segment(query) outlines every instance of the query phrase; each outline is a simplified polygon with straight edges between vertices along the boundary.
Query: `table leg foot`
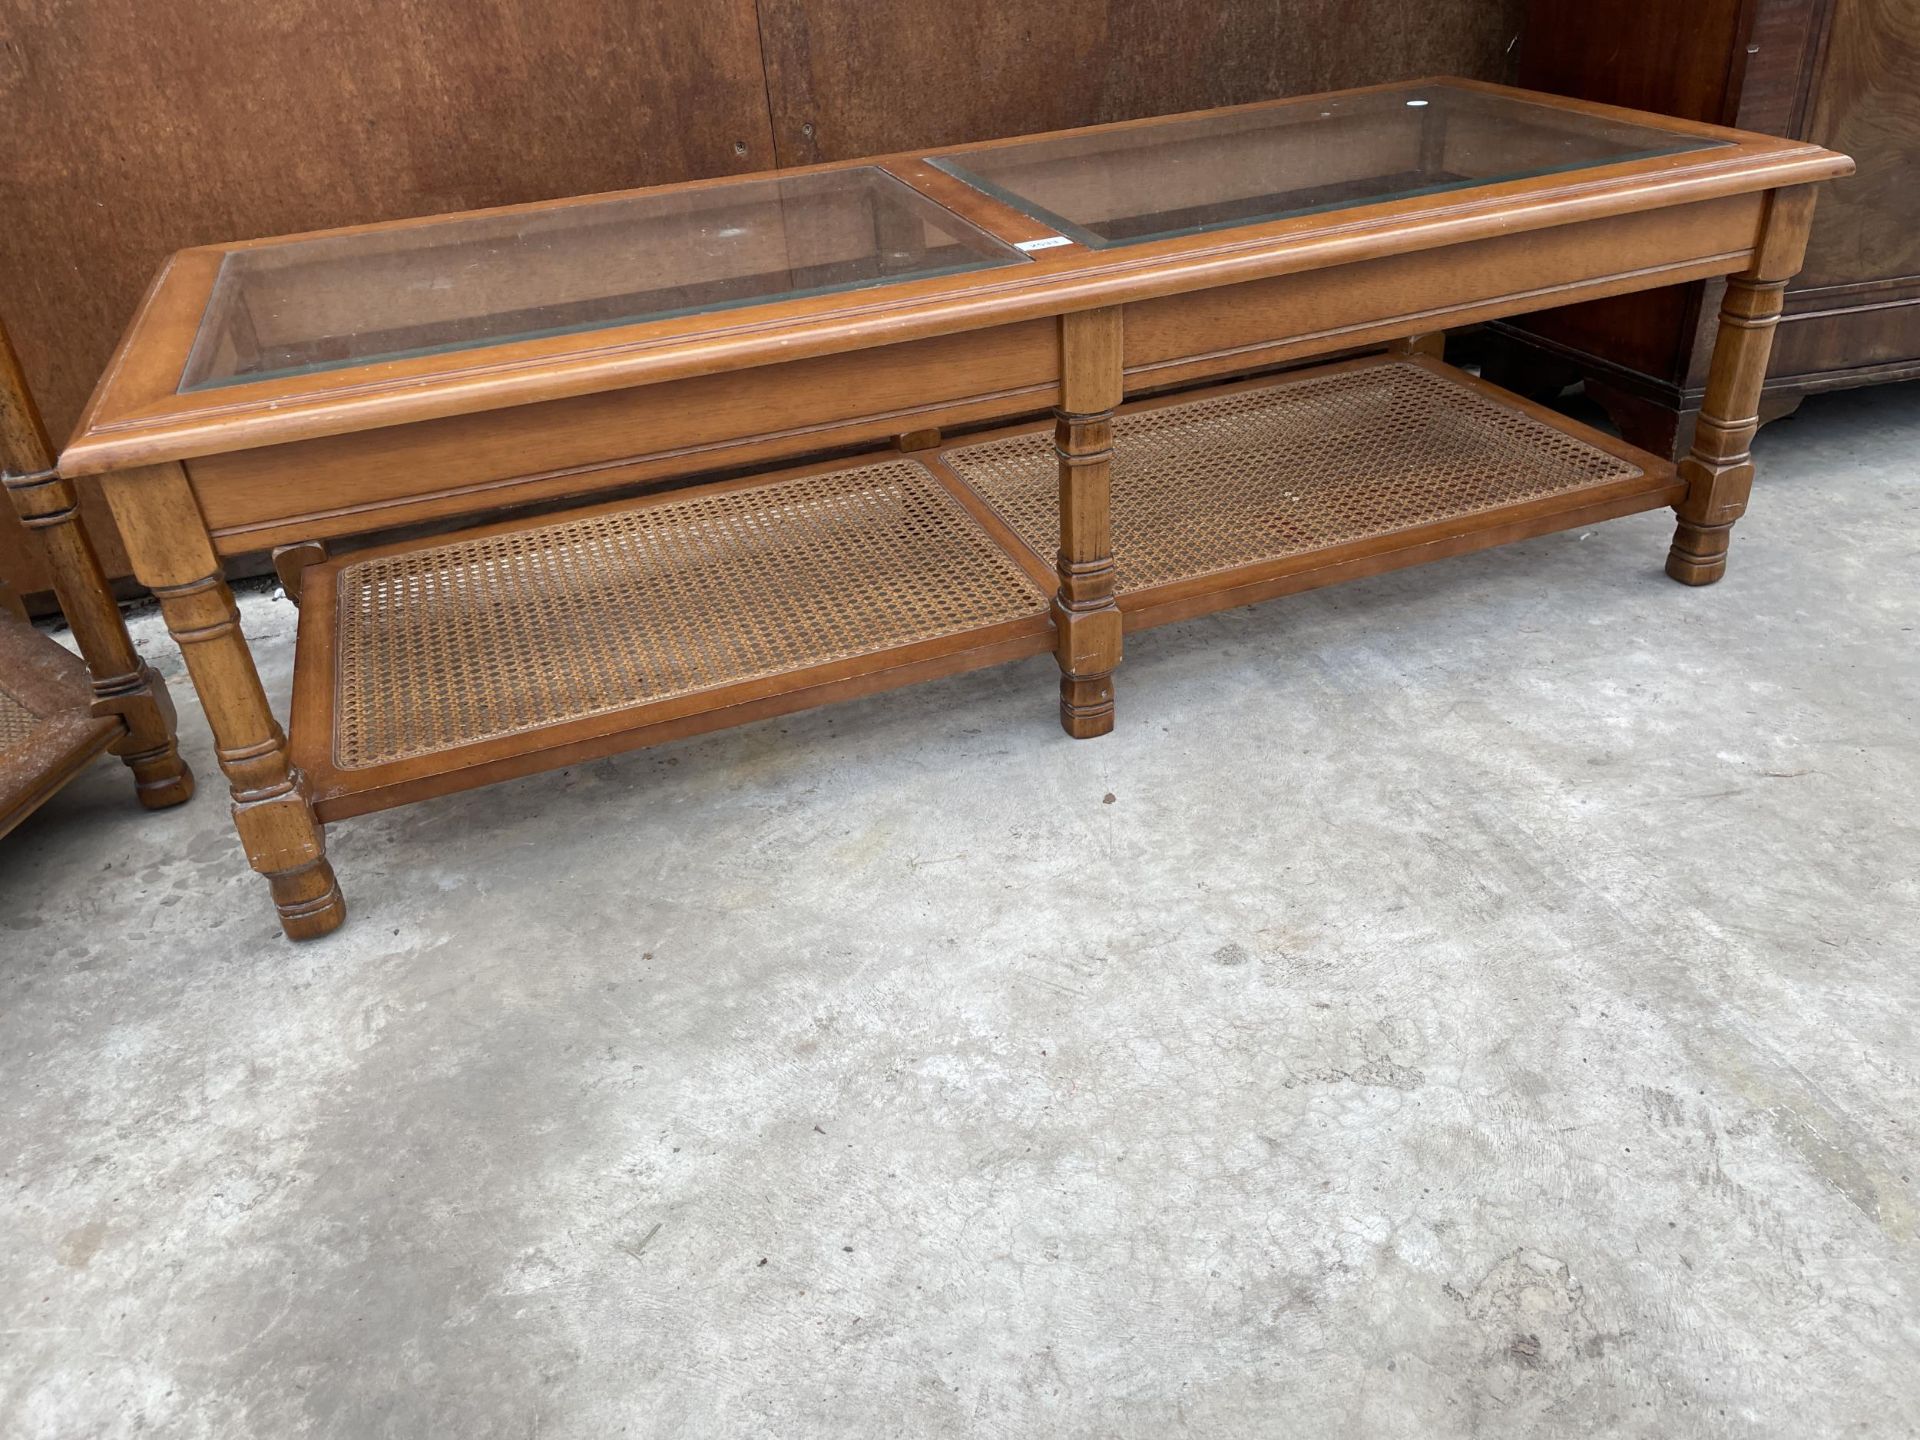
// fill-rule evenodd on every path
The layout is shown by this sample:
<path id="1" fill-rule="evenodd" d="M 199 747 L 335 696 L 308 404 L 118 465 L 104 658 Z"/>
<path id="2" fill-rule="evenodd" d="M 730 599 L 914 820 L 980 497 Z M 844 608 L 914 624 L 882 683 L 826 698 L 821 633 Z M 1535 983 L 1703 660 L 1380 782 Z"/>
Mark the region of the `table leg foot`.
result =
<path id="1" fill-rule="evenodd" d="M 1113 679 L 1110 675 L 1090 678 L 1061 677 L 1060 715 L 1062 727 L 1069 736 L 1076 739 L 1094 738 L 1111 732 L 1116 724 Z"/>
<path id="2" fill-rule="evenodd" d="M 192 770 L 180 756 L 174 743 L 170 740 L 163 748 L 135 753 L 120 750 L 117 755 L 133 774 L 137 801 L 148 811 L 164 810 L 186 803 L 195 793 L 196 782 Z"/>
<path id="3" fill-rule="evenodd" d="M 147 810 L 162 810 L 185 803 L 195 792 L 195 777 L 178 751 L 176 711 L 163 680 L 152 667 L 136 660 L 134 670 L 105 703 L 118 712 L 128 732 L 109 749 L 132 772 L 138 801 Z"/>
<path id="4" fill-rule="evenodd" d="M 1695 524 L 1682 520 L 1677 526 L 1665 567 L 1667 575 L 1680 583 L 1692 586 L 1703 586 L 1717 582 L 1725 575 L 1732 522 L 1715 525 Z"/>
<path id="5" fill-rule="evenodd" d="M 283 930 L 293 940 L 316 938 L 337 929 L 346 917 L 345 903 L 325 851 L 325 834 L 307 798 L 305 777 L 299 770 L 284 766 L 284 750 L 277 757 L 283 768 L 279 777 L 265 791 L 249 792 L 236 789 L 232 815 L 251 866 L 268 879 Z"/>
<path id="6" fill-rule="evenodd" d="M 1056 659 L 1061 671 L 1060 715 L 1063 730 L 1074 739 L 1087 739 L 1111 733 L 1115 722 L 1114 672 L 1121 658 L 1123 635 L 1122 615 L 1109 597 L 1095 609 L 1078 611 L 1068 609 L 1063 599 L 1056 599 L 1053 612 L 1056 634 Z"/>
<path id="7" fill-rule="evenodd" d="M 280 923 L 287 938 L 297 941 L 321 938 L 339 928 L 346 918 L 346 904 L 330 863 L 322 859 L 304 868 L 267 874 Z"/>

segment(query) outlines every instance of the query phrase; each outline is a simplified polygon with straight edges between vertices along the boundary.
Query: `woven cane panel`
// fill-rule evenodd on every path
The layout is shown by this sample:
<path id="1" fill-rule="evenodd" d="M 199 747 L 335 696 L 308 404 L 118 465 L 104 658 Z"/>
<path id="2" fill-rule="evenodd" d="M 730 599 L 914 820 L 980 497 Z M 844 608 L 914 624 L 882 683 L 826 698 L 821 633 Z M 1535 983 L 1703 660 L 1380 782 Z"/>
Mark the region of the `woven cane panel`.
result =
<path id="1" fill-rule="evenodd" d="M 1381 535 L 1642 473 L 1636 466 L 1414 363 L 1388 362 L 1119 416 L 1115 424 L 1111 519 L 1118 588 L 1126 592 Z M 1058 479 L 1050 431 L 1011 436 L 947 452 L 943 457 L 1039 554 L 1051 558 L 1058 546 Z"/>
<path id="2" fill-rule="evenodd" d="M 24 743 L 43 722 L 42 717 L 27 708 L 5 690 L 0 690 L 0 751 L 11 750 Z"/>
<path id="3" fill-rule="evenodd" d="M 339 572 L 335 761 L 342 768 L 366 767 L 1032 616 L 1045 610 L 1045 597 L 918 461 L 896 460 L 849 470 L 560 521 L 540 527 L 468 539 L 348 565 Z"/>

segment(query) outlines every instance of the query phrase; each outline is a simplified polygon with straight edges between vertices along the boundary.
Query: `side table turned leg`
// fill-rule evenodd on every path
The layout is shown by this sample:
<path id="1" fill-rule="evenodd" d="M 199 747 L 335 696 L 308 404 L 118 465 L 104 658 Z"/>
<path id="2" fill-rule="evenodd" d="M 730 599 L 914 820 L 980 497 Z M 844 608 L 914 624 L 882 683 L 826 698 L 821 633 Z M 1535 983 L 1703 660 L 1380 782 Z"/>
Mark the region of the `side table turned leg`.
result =
<path id="1" fill-rule="evenodd" d="M 1812 187 L 1796 187 L 1771 194 L 1750 269 L 1728 280 L 1705 395 L 1689 455 L 1680 462 L 1679 472 L 1689 489 L 1675 508 L 1678 523 L 1665 567 L 1668 576 L 1695 587 L 1713 583 L 1725 574 L 1731 527 L 1745 512 L 1754 475 L 1750 447 L 1759 426 L 1759 409 L 1773 338 L 1783 307 L 1787 281 L 1800 269 L 1814 202 Z"/>
<path id="2" fill-rule="evenodd" d="M 94 713 L 119 715 L 126 733 L 108 748 L 133 772 L 138 800 L 154 811 L 183 803 L 194 793 L 194 778 L 178 751 L 174 707 L 163 680 L 136 652 L 93 546 L 81 526 L 72 485 L 50 469 L 29 475 L 5 475 L 5 488 L 23 525 L 36 533 L 44 549 L 56 595 L 92 677 Z"/>
<path id="3" fill-rule="evenodd" d="M 147 809 L 162 809 L 185 802 L 194 792 L 193 776 L 177 751 L 174 710 L 163 681 L 136 652 L 95 550 L 81 522 L 73 486 L 56 472 L 52 445 L 6 330 L 0 325 L 0 475 L 20 521 L 39 536 L 56 596 L 92 678 L 94 714 L 118 716 L 126 732 L 109 748 L 133 771 L 138 799 Z"/>
<path id="4" fill-rule="evenodd" d="M 1059 466 L 1060 548 L 1057 559 L 1059 586 L 1052 608 L 1056 631 L 1056 658 L 1062 672 L 1060 710 L 1063 729 L 1075 739 L 1109 734 L 1115 723 L 1113 672 L 1122 658 L 1123 625 L 1115 597 L 1116 568 L 1112 553 L 1110 507 L 1113 416 L 1122 396 L 1121 310 L 1110 308 L 1061 316 L 1062 400 L 1056 411 L 1056 450 Z"/>
<path id="5" fill-rule="evenodd" d="M 285 735 L 272 714 L 241 629 L 234 599 L 223 577 L 185 473 L 176 463 L 112 473 L 104 478 L 107 496 L 140 580 L 154 592 L 171 635 L 179 645 L 213 733 L 218 761 L 231 786 L 234 820 L 252 867 L 267 877 L 285 934 L 296 940 L 320 937 L 337 928 L 345 918 L 345 903 L 325 853 L 324 832 L 309 802 L 304 777 L 291 766 Z"/>

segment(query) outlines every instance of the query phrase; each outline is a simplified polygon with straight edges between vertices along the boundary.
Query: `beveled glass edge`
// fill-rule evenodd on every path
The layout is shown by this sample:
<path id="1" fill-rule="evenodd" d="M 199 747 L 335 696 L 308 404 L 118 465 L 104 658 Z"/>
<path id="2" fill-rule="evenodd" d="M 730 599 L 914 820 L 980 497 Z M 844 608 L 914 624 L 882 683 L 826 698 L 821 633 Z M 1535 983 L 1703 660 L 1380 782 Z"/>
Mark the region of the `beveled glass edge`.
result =
<path id="1" fill-rule="evenodd" d="M 837 178 L 859 175 L 878 177 L 903 193 L 910 204 L 923 204 L 948 219 L 955 228 L 955 243 L 966 244 L 971 236 L 1003 253 L 905 274 L 794 289 L 718 303 L 647 312 L 600 321 L 492 336 L 480 340 L 411 348 L 333 362 L 256 371 L 187 383 L 221 292 L 228 282 L 227 267 L 238 257 L 274 247 L 252 246 L 228 250 L 221 258 L 173 393 L 186 396 L 311 375 L 322 375 L 418 358 L 459 353 L 569 335 L 581 335 L 702 314 L 721 314 L 742 309 L 941 278 L 1032 262 L 1031 255 L 903 180 L 879 163 L 869 163 L 793 176 L 774 172 L 743 176 L 730 183 L 741 185 L 804 181 L 822 172 Z M 615 204 L 633 200 L 633 195 L 615 194 L 593 203 Z M 329 237 L 313 236 L 285 241 L 288 247 Z M 710 191 L 725 191 L 728 184 L 705 187 Z M 450 221 L 469 217 L 447 216 Z"/>
<path id="2" fill-rule="evenodd" d="M 924 162 L 979 192 L 1089 248 L 1111 250 L 1194 235 L 1245 228 L 1342 209 L 1360 210 L 1371 206 L 1484 187 L 1736 145 L 1734 140 L 1717 136 L 1703 136 L 1676 130 L 1668 132 L 1636 120 L 1619 122 L 1650 131 L 1671 134 L 1676 144 L 1614 155 L 1597 162 L 1582 161 L 1387 193 L 1361 201 L 1340 200 L 1165 230 L 1118 239 L 1109 239 L 969 170 L 959 162 L 970 156 L 1017 149 L 1032 139 L 1023 136 L 1003 144 L 971 146 L 963 150 L 922 157 Z M 1465 95 L 1486 93 L 1476 87 L 1427 81 L 1386 88 L 1414 93 L 1435 89 Z M 1502 90 L 1493 92 L 1498 99 L 1560 115 L 1577 112 Z M 1323 97 L 1286 97 L 1265 107 L 1248 107 L 1249 112 L 1284 109 L 1289 104 Z M 1211 117 L 1203 115 L 1164 117 L 1174 124 L 1195 124 Z M 1046 139 L 1066 139 L 1074 132 L 1066 132 Z"/>
<path id="3" fill-rule="evenodd" d="M 1242 228 L 1342 209 L 1358 209 L 1438 194 L 1485 187 L 1546 176 L 1716 148 L 1733 142 L 1691 136 L 1696 143 L 1614 155 L 1599 163 L 1578 162 L 1384 193 L 1377 197 L 1358 201 L 1340 200 L 1130 236 L 1118 240 L 1104 237 L 959 167 L 942 163 L 945 157 L 929 157 L 928 162 L 951 176 L 1089 248 L 1107 250 L 1219 231 Z"/>
<path id="4" fill-rule="evenodd" d="M 651 311 L 610 320 L 505 334 L 470 342 L 457 342 L 393 351 L 343 361 L 249 372 L 243 375 L 210 379 L 177 387 L 175 394 L 190 395 L 301 376 L 324 374 L 418 358 L 470 351 L 568 335 L 585 334 L 701 314 L 716 314 L 763 305 L 945 277 L 988 269 L 998 269 L 1030 258 L 1017 253 L 1011 258 L 981 257 L 975 261 L 901 275 L 783 291 L 778 294 L 661 311 Z"/>

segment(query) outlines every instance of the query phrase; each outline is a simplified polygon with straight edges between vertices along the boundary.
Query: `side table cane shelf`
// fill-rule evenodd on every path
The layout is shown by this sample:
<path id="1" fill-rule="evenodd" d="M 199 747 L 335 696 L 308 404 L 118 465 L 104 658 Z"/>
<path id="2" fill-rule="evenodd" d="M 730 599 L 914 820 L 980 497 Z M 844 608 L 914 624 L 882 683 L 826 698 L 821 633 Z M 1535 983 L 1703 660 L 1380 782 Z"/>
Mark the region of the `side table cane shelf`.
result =
<path id="1" fill-rule="evenodd" d="M 36 631 L 26 620 L 0 613 L 0 835 L 8 832 L 125 732 L 117 718 L 93 714 L 91 677 L 83 661 Z"/>
<path id="2" fill-rule="evenodd" d="M 1800 260 L 1817 182 L 1847 173 L 1848 160 L 1812 146 L 1463 81 L 1425 81 L 791 172 L 181 252 L 155 284 L 60 464 L 65 474 L 101 474 L 140 578 L 155 591 L 206 705 L 250 863 L 268 878 L 288 935 L 323 935 L 345 917 L 322 827 L 353 815 L 630 748 L 1051 650 L 1059 664 L 1061 725 L 1078 739 L 1111 729 L 1124 634 L 1155 624 L 1664 505 L 1677 511 L 1667 573 L 1689 585 L 1717 581 L 1752 479 L 1747 443 L 1781 291 Z M 1446 367 L 1436 351 L 1444 327 L 1710 276 L 1730 278 L 1706 412 L 1692 454 L 1676 467 Z M 271 715 L 218 569 L 221 557 L 269 547 L 301 609 L 290 731 Z M 336 552 L 337 543 L 497 508 L 601 498 L 583 508 Z"/>

